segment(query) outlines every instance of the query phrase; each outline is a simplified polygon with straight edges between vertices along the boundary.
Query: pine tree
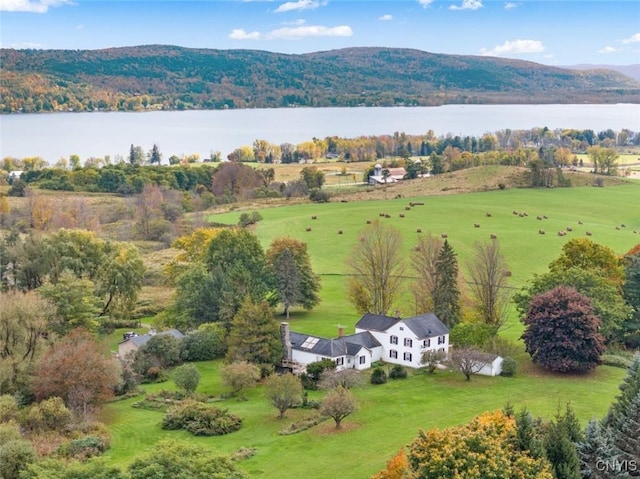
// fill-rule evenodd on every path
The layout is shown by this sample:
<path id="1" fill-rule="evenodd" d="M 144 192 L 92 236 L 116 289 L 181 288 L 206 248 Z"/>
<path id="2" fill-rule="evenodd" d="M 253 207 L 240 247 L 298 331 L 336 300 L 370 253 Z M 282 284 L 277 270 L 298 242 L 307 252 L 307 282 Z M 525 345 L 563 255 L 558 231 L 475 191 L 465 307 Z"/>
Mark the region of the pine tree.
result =
<path id="1" fill-rule="evenodd" d="M 576 446 L 573 441 L 574 437 L 580 434 L 575 428 L 574 422 L 575 416 L 567 404 L 566 414 L 562 415 L 559 410 L 554 420 L 548 425 L 544 440 L 546 456 L 551 464 L 555 479 L 581 479 L 580 467 L 580 463 Z"/>
<path id="2" fill-rule="evenodd" d="M 279 327 L 268 304 L 264 302 L 256 304 L 247 296 L 232 321 L 228 339 L 228 347 L 227 358 L 230 362 L 247 361 L 256 364 L 277 364 L 282 356 L 282 348 Z"/>
<path id="3" fill-rule="evenodd" d="M 149 163 L 152 165 L 156 163 L 159 165 L 161 164 L 161 158 L 162 156 L 156 144 L 154 144 L 150 152 L 149 153 Z"/>
<path id="4" fill-rule="evenodd" d="M 618 458 L 619 452 L 615 445 L 611 429 L 606 427 L 599 421 L 595 420 L 589 422 L 585 430 L 585 440 L 577 445 L 577 449 L 580 461 L 580 466 L 582 477 L 586 479 L 606 479 L 611 477 L 610 471 L 603 470 L 602 464 L 615 464 Z"/>
<path id="5" fill-rule="evenodd" d="M 301 292 L 300 290 L 301 284 L 296 265 L 290 250 L 287 247 L 278 258 L 274 266 L 279 299 L 284 305 L 284 311 L 288 321 L 290 307 L 294 304 L 299 302 L 301 298 Z"/>
<path id="6" fill-rule="evenodd" d="M 458 265 L 455 253 L 446 239 L 440 250 L 436 264 L 437 283 L 433 294 L 434 312 L 441 321 L 450 328 L 459 322 L 460 316 L 460 293 L 458 287 Z"/>

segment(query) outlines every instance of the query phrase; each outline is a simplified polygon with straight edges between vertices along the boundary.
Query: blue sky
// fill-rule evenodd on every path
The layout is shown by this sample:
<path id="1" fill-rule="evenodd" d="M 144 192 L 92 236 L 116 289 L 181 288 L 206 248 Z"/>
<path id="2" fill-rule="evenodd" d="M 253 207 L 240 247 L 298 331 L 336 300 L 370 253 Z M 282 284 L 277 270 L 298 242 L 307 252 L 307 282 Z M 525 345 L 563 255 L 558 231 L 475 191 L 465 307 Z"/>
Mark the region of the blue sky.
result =
<path id="1" fill-rule="evenodd" d="M 206 0 L 184 1 L 167 0 L 109 1 L 85 0 L 0 0 L 0 44 L 6 48 L 91 49 L 149 44 L 166 44 L 202 48 L 231 49 L 237 48 L 299 53 L 358 46 L 408 47 L 436 53 L 497 56 L 522 59 L 550 65 L 571 65 L 581 63 L 623 65 L 640 63 L 640 2 L 636 0 L 611 1 L 607 0 L 520 0 L 406 0 L 384 1 L 360 0 L 299 0 L 281 1 Z"/>

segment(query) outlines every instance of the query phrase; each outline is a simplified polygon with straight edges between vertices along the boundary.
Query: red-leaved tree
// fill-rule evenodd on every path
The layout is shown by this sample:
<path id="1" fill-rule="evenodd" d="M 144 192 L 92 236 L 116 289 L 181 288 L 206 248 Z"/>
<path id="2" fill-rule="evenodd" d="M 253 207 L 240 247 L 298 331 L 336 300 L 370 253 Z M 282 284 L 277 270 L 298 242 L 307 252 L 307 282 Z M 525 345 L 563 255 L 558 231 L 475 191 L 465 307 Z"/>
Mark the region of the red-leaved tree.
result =
<path id="1" fill-rule="evenodd" d="M 118 371 L 117 362 L 101 346 L 89 332 L 83 329 L 75 329 L 59 341 L 53 344 L 44 354 L 37 368 L 32 387 L 38 401 L 55 396 L 62 398 L 67 406 L 77 413 L 85 415 L 91 407 L 97 406 L 112 396 L 114 388 L 118 382 Z"/>
<path id="2" fill-rule="evenodd" d="M 601 324 L 600 319 L 595 315 L 589 298 L 570 287 L 559 286 L 547 292 L 534 297 L 531 302 L 526 317 L 522 319 L 527 329 L 522 336 L 526 346 L 526 350 L 531 356 L 533 361 L 546 369 L 561 372 L 580 372 L 595 368 L 600 362 L 600 356 L 605 351 L 604 338 L 598 331 Z"/>

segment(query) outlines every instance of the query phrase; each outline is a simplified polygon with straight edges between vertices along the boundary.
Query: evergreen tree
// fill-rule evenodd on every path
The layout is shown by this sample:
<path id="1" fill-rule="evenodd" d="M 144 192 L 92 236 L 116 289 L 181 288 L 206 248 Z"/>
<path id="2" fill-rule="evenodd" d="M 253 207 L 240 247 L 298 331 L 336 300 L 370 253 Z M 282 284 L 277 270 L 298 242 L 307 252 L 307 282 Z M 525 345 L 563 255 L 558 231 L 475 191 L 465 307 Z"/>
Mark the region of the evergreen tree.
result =
<path id="1" fill-rule="evenodd" d="M 455 253 L 446 239 L 440 250 L 436 264 L 437 283 L 435 287 L 433 296 L 434 308 L 434 312 L 441 321 L 450 328 L 459 322 L 460 316 L 460 293 L 458 287 L 458 265 Z"/>
<path id="2" fill-rule="evenodd" d="M 606 479 L 611 477 L 610 471 L 603 470 L 602 464 L 615 464 L 619 453 L 614 443 L 614 439 L 611 429 L 602 425 L 601 421 L 593 420 L 588 423 L 585 432 L 585 439 L 577 445 L 577 449 L 580 461 L 580 466 L 582 477 L 586 479 Z"/>
<path id="3" fill-rule="evenodd" d="M 575 416 L 568 405 L 564 416 L 558 411 L 554 420 L 547 426 L 544 443 L 547 458 L 551 464 L 553 473 L 556 479 L 580 479 L 581 477 L 579 460 L 576 446 L 573 441 L 575 436 L 580 434 L 576 431 L 574 422 Z"/>
<path id="4" fill-rule="evenodd" d="M 517 449 L 523 452 L 527 452 L 532 457 L 537 458 L 544 457 L 545 454 L 543 442 L 540 437 L 536 422 L 530 412 L 526 408 L 516 414 L 516 428 L 515 445 Z"/>
<path id="5" fill-rule="evenodd" d="M 279 327 L 268 304 L 264 301 L 260 303 L 253 303 L 249 297 L 245 297 L 240 309 L 233 318 L 228 339 L 228 346 L 227 359 L 231 362 L 247 361 L 256 364 L 277 364 L 282 356 L 282 348 Z"/>
<path id="6" fill-rule="evenodd" d="M 161 158 L 162 156 L 156 144 L 154 144 L 148 155 L 150 165 L 156 164 L 160 165 L 161 163 Z"/>
<path id="7" fill-rule="evenodd" d="M 313 271 L 305 242 L 290 238 L 277 238 L 271 244 L 266 254 L 268 264 L 274 272 L 276 286 L 279 294 L 279 299 L 284 305 L 283 287 L 287 286 L 292 291 L 288 296 L 290 306 L 297 304 L 308 310 L 311 309 L 319 303 L 320 278 Z M 284 260 L 282 256 L 286 249 L 290 252 L 292 263 L 288 259 Z M 288 279 L 281 277 L 288 270 Z M 285 303 L 285 313 L 288 317 L 288 308 Z"/>
<path id="8" fill-rule="evenodd" d="M 276 261 L 274 266 L 275 272 L 278 295 L 280 300 L 284 305 L 284 311 L 288 321 L 290 307 L 294 304 L 298 302 L 301 296 L 300 289 L 301 284 L 296 265 L 290 250 L 286 248 Z"/>

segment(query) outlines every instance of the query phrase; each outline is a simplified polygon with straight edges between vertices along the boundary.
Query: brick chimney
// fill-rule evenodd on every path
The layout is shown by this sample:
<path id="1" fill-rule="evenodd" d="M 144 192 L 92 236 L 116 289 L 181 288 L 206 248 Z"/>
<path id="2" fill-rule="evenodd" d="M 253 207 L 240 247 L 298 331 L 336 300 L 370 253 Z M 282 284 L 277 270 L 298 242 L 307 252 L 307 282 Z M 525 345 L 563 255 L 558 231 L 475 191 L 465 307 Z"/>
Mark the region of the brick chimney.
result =
<path id="1" fill-rule="evenodd" d="M 342 326 L 338 326 L 338 337 L 341 338 L 344 336 L 344 327 Z"/>
<path id="2" fill-rule="evenodd" d="M 292 361 L 292 347 L 290 335 L 289 323 L 283 321 L 280 326 L 281 339 L 283 347 L 283 359 L 287 361 Z"/>

